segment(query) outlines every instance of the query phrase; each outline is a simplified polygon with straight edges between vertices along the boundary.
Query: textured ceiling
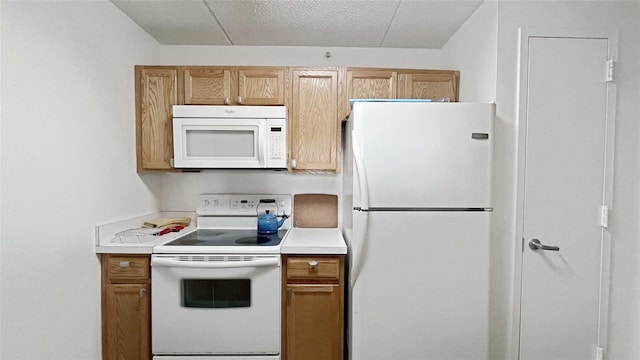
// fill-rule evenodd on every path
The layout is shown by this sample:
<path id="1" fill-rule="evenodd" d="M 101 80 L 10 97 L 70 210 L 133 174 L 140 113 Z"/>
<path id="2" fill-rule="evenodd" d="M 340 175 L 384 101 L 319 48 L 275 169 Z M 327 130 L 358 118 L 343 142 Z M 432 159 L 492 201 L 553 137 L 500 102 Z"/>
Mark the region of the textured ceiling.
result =
<path id="1" fill-rule="evenodd" d="M 440 49 L 483 1 L 480 0 L 260 0 L 112 0 L 112 2 L 160 43 L 167 45 L 222 45 L 364 47 L 417 48 Z"/>

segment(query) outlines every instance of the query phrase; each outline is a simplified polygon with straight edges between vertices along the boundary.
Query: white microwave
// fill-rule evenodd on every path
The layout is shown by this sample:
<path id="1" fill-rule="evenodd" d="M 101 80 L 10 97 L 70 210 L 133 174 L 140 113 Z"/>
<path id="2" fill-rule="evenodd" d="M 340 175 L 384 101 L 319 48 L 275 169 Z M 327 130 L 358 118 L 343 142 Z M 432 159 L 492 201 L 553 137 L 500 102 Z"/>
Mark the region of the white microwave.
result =
<path id="1" fill-rule="evenodd" d="M 287 112 L 285 106 L 213 106 L 191 105 L 173 105 L 173 116 L 174 168 L 252 168 L 283 169 L 287 167 Z"/>

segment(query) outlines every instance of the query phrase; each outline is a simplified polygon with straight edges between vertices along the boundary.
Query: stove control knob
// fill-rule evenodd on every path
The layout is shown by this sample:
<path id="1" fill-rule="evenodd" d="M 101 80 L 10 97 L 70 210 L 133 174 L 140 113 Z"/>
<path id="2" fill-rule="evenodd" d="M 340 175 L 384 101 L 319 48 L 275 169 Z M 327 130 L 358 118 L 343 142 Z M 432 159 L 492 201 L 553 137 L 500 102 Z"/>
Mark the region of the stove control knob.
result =
<path id="1" fill-rule="evenodd" d="M 208 200 L 203 200 L 202 203 L 203 207 L 208 207 L 210 205 L 210 201 Z"/>
<path id="2" fill-rule="evenodd" d="M 218 200 L 212 200 L 211 202 L 211 206 L 214 207 L 218 206 L 219 204 Z"/>

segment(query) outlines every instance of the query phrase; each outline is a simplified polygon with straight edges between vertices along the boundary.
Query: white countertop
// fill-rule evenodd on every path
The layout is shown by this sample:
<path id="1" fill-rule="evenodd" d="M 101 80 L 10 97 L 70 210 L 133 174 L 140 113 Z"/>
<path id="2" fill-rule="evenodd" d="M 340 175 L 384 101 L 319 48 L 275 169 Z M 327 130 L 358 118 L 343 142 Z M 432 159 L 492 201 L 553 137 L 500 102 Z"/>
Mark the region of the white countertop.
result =
<path id="1" fill-rule="evenodd" d="M 281 254 L 347 254 L 347 247 L 339 228 L 300 228 L 294 227 L 289 232 L 281 245 Z"/>
<path id="2" fill-rule="evenodd" d="M 154 246 L 165 243 L 196 229 L 195 218 L 195 213 L 191 212 L 158 212 L 132 218 L 124 219 L 101 225 L 95 227 L 95 245 L 96 253 L 146 254 L 151 254 Z M 153 232 L 153 229 L 140 229 L 145 221 L 165 217 L 191 217 L 192 220 L 189 226 L 178 232 L 173 232 L 160 236 L 144 235 L 145 231 Z M 126 230 L 128 235 L 117 235 Z M 137 233 L 141 235 L 130 235 Z"/>
<path id="3" fill-rule="evenodd" d="M 195 213 L 173 212 L 160 212 L 114 222 L 96 227 L 95 232 L 96 253 L 145 254 L 152 254 L 154 246 L 161 245 L 196 229 Z M 281 244 L 281 254 L 347 254 L 347 247 L 339 228 L 299 228 L 295 227 L 290 229 Z M 145 221 L 161 217 L 171 217 L 173 216 L 187 216 L 192 217 L 192 224 L 179 232 L 166 234 L 161 236 L 144 235 L 140 236 L 123 236 L 118 234 L 127 229 L 138 229 Z"/>

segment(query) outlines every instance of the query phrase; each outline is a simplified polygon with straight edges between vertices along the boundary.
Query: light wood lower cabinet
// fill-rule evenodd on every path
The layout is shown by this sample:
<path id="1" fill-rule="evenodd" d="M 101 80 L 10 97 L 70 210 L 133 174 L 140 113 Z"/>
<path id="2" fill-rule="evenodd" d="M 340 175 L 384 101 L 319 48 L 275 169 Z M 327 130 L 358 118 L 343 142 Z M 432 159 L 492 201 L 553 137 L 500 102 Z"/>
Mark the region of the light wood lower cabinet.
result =
<path id="1" fill-rule="evenodd" d="M 134 360 L 151 359 L 150 309 L 151 305 L 150 298 L 150 255 L 123 255 L 103 254 L 101 258 L 102 268 L 102 349 L 103 359 Z"/>
<path id="2" fill-rule="evenodd" d="M 295 256 L 283 256 L 284 267 L 283 272 L 283 360 L 343 360 L 344 341 L 344 256 Z"/>

